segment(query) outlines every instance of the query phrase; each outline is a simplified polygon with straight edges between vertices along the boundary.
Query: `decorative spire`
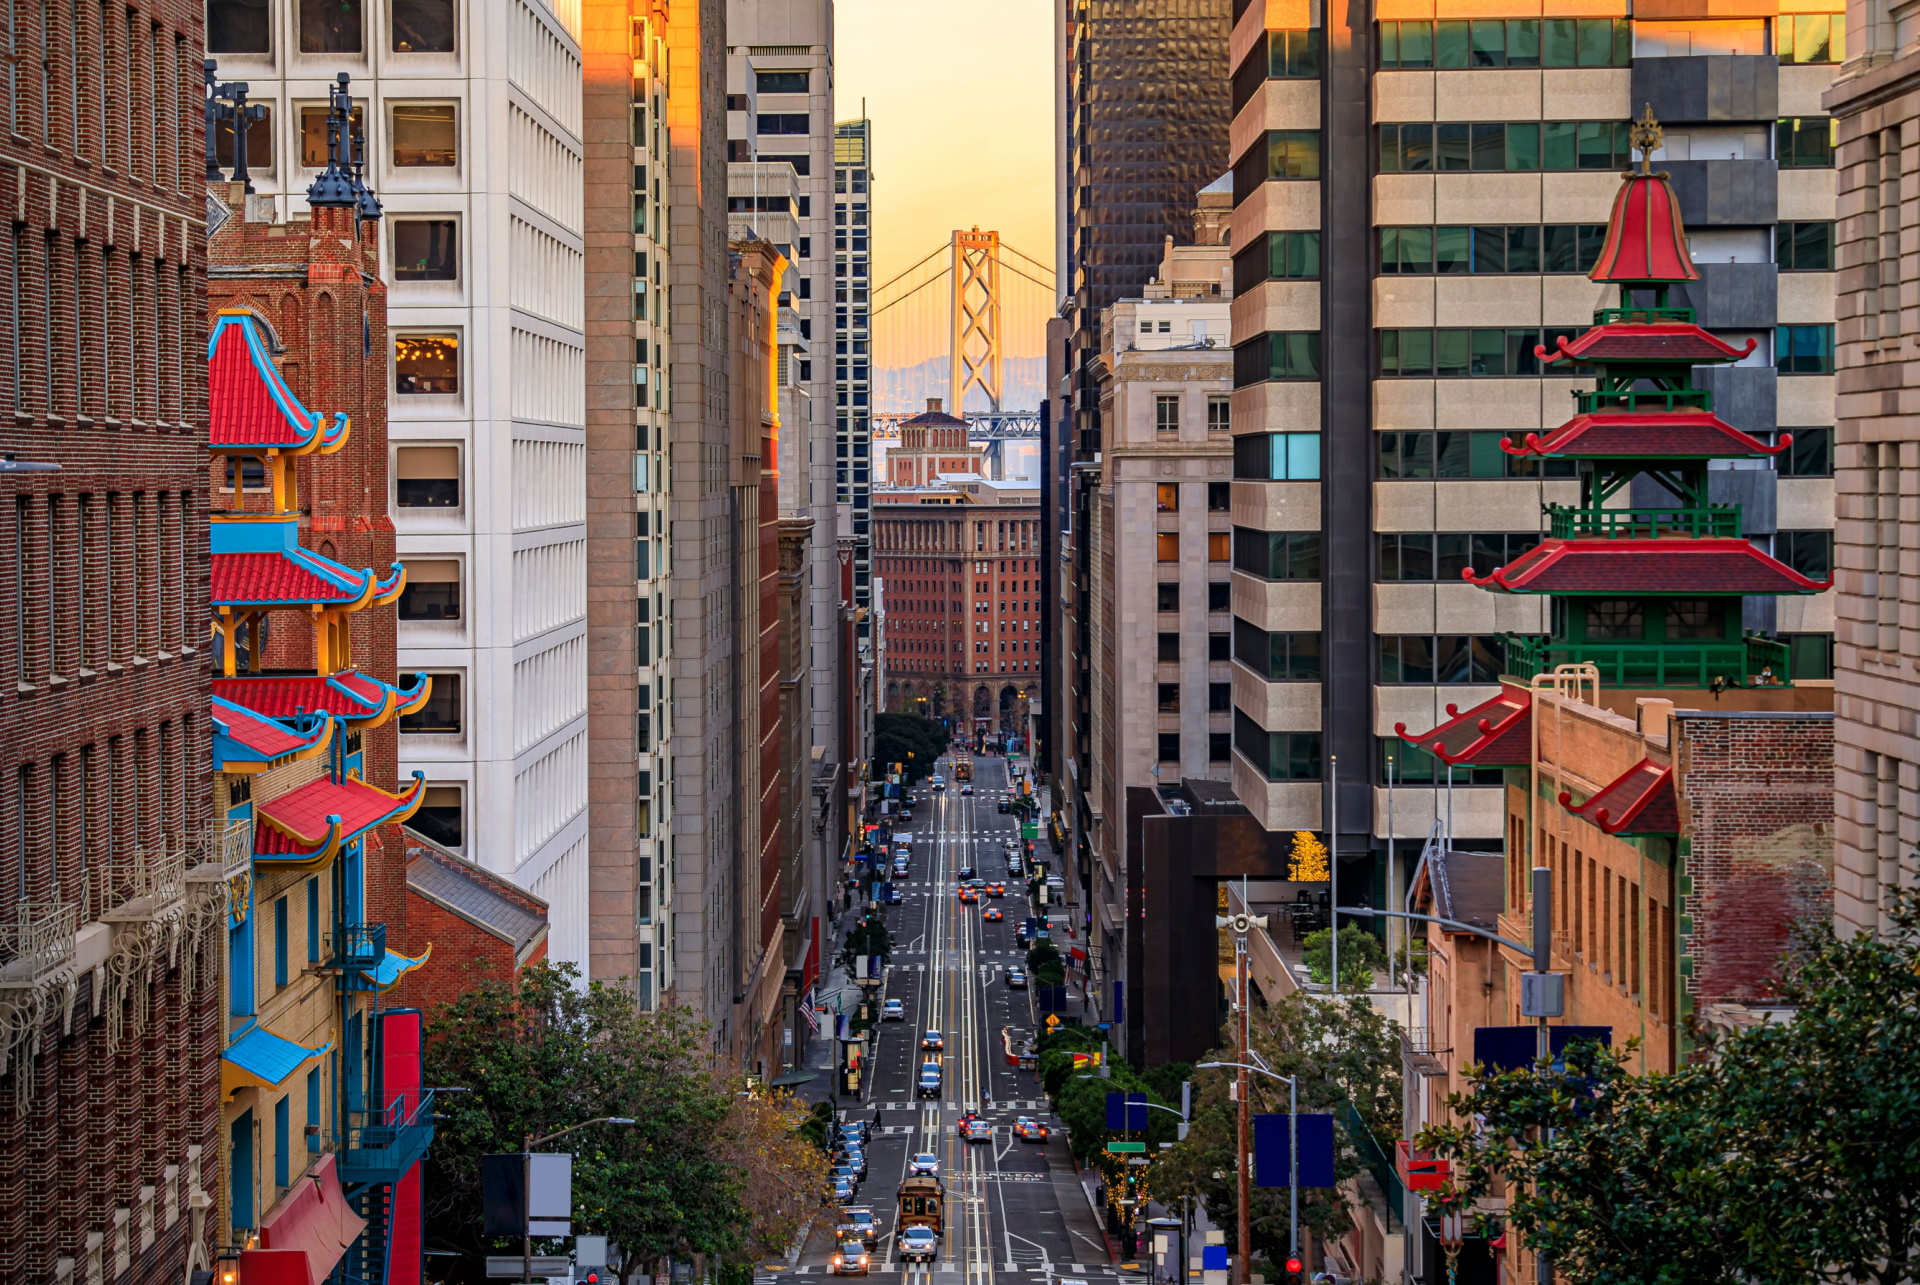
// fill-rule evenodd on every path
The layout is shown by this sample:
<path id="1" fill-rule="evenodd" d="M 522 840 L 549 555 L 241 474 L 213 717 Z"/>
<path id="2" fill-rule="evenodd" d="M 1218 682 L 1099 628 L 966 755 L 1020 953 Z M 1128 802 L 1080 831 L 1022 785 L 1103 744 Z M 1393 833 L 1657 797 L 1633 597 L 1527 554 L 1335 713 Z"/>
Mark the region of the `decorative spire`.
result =
<path id="1" fill-rule="evenodd" d="M 338 75 L 336 85 L 329 88 L 329 108 L 327 120 L 327 165 L 307 189 L 309 207 L 352 207 L 358 204 L 359 194 L 349 163 L 348 141 L 351 113 L 350 77 L 343 72 Z"/>

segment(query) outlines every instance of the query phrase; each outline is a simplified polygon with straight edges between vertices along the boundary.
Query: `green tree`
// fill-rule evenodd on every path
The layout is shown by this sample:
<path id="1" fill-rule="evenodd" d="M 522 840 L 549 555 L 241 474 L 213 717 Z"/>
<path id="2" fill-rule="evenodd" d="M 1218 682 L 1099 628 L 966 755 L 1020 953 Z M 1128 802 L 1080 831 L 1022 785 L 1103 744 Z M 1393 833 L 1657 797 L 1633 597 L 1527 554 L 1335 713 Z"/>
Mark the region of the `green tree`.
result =
<path id="1" fill-rule="evenodd" d="M 1385 969 L 1387 961 L 1384 949 L 1377 938 L 1363 928 L 1348 923 L 1339 929 L 1341 984 L 1342 991 L 1365 991 L 1371 989 L 1375 969 Z M 1303 941 L 1303 958 L 1313 982 L 1326 986 L 1331 979 L 1332 932 L 1328 928 L 1307 934 Z"/>
<path id="2" fill-rule="evenodd" d="M 1496 1073 L 1477 1068 L 1473 1089 L 1450 1100 L 1454 1118 L 1479 1123 L 1430 1127 L 1420 1141 L 1454 1163 L 1458 1190 L 1469 1201 L 1503 1186 L 1510 1222 L 1550 1255 L 1570 1279 L 1613 1285 L 1711 1285 L 1911 1281 L 1920 1262 L 1920 953 L 1920 900 L 1903 891 L 1885 935 L 1838 940 L 1824 924 L 1802 932 L 1784 964 L 1776 998 L 1793 1008 L 1790 1020 L 1758 1025 L 1726 1038 L 1672 1075 L 1633 1076 L 1625 1070 L 1632 1052 L 1583 1043 L 1567 1049 L 1561 1070 Z"/>
<path id="3" fill-rule="evenodd" d="M 874 718 L 874 775 L 878 777 L 892 771 L 892 764 L 903 764 L 903 784 L 910 786 L 931 773 L 937 760 L 947 747 L 949 734 L 944 724 L 932 719 L 903 713 L 879 713 Z"/>
<path id="4" fill-rule="evenodd" d="M 1360 1171 L 1363 1161 L 1345 1109 L 1350 1104 L 1371 1136 L 1389 1149 L 1400 1128 L 1400 1053 L 1397 1035 L 1384 1017 L 1359 996 L 1340 1001 L 1298 992 L 1251 1014 L 1249 1043 L 1276 1073 L 1298 1078 L 1298 1109 L 1303 1113 L 1333 1113 L 1336 1179 L 1343 1182 Z M 1237 1106 L 1226 1098 L 1235 1071 L 1196 1071 L 1194 1114 L 1188 1138 L 1173 1148 L 1162 1165 L 1157 1194 L 1161 1200 L 1204 1200 L 1212 1221 L 1226 1231 L 1228 1245 L 1237 1244 Z M 1276 1262 L 1289 1242 L 1289 1195 L 1284 1188 L 1255 1188 L 1251 1200 L 1253 1248 Z M 1325 1241 L 1346 1234 L 1353 1222 L 1341 1188 L 1301 1188 L 1300 1223 Z M 1255 1073 L 1250 1078 L 1252 1111 L 1284 1114 L 1288 1108 L 1288 1085 Z M 1206 1057 L 1206 1061 L 1239 1061 L 1236 1040 Z"/>
<path id="5" fill-rule="evenodd" d="M 703 1050 L 706 1033 L 685 1008 L 638 1013 L 630 993 L 596 982 L 582 987 L 574 965 L 542 963 L 526 967 L 513 983 L 485 979 L 434 1014 L 425 1058 L 427 1082 L 467 1089 L 437 1100 L 438 1122 L 426 1172 L 427 1224 L 436 1243 L 463 1256 L 453 1275 L 477 1283 L 487 1252 L 517 1252 L 519 1242 L 490 1241 L 480 1234 L 480 1156 L 520 1151 L 525 1140 L 600 1116 L 631 1117 L 633 1126 L 591 1125 L 549 1145 L 574 1153 L 574 1227 L 614 1238 L 627 1253 L 619 1271 L 623 1283 L 668 1255 L 721 1254 L 745 1248 L 753 1238 L 741 1199 L 742 1175 L 716 1153 L 713 1141 L 729 1120 L 734 1088 L 712 1072 Z"/>

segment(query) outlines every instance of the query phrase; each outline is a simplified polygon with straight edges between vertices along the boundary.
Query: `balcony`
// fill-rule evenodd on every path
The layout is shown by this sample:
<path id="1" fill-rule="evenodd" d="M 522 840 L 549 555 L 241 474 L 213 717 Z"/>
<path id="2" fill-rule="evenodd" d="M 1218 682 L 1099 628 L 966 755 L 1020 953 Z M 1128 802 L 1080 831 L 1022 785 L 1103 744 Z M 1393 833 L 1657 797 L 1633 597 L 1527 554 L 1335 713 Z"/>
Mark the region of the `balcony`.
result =
<path id="1" fill-rule="evenodd" d="M 1676 390 L 1573 390 L 1578 412 L 1587 414 L 1661 411 L 1674 412 L 1712 411 L 1713 395 L 1704 389 L 1680 389 Z"/>
<path id="2" fill-rule="evenodd" d="M 1601 681 L 1610 687 L 1705 689 L 1718 679 L 1733 687 L 1790 686 L 1789 647 L 1784 643 L 1752 634 L 1739 641 L 1720 640 L 1671 643 L 1569 643 L 1539 636 L 1504 635 L 1507 674 L 1523 681 L 1563 664 L 1590 663 L 1599 667 Z M 1770 668 L 1773 681 L 1758 683 L 1757 677 Z"/>
<path id="3" fill-rule="evenodd" d="M 1700 508 L 1657 507 L 1651 508 L 1588 509 L 1549 505 L 1549 535 L 1553 538 L 1649 539 L 1677 535 L 1705 538 L 1742 538 L 1741 508 L 1737 505 Z"/>
<path id="4" fill-rule="evenodd" d="M 32 987 L 48 974 L 74 958 L 79 918 L 79 906 L 44 902 L 18 902 L 10 918 L 0 919 L 0 988 Z"/>
<path id="5" fill-rule="evenodd" d="M 434 1137 L 434 1092 L 428 1089 L 410 1109 L 405 1094 L 397 1097 L 383 1109 L 347 1112 L 348 1122 L 345 1143 L 338 1165 L 339 1179 L 345 1185 L 390 1184 L 398 1182 L 424 1156 Z"/>
<path id="6" fill-rule="evenodd" d="M 371 972 L 383 962 L 386 952 L 386 924 L 345 924 L 334 940 L 330 966 L 346 974 Z"/>

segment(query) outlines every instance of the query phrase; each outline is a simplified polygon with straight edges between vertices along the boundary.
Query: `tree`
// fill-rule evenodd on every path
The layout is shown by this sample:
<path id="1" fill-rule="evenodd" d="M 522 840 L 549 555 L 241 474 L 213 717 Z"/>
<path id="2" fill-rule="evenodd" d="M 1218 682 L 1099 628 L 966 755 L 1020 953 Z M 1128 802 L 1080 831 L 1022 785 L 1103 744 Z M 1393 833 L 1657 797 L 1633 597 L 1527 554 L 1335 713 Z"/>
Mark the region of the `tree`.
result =
<path id="1" fill-rule="evenodd" d="M 1510 1222 L 1553 1258 L 1568 1278 L 1600 1284 L 1711 1285 L 1910 1281 L 1920 1260 L 1920 960 L 1920 900 L 1903 891 L 1886 935 L 1837 940 L 1825 924 L 1801 932 L 1783 967 L 1776 998 L 1793 1007 L 1790 1020 L 1758 1025 L 1703 1048 L 1702 1058 L 1669 1075 L 1633 1076 L 1625 1070 L 1631 1052 L 1578 1043 L 1566 1050 L 1561 1067 L 1498 1073 L 1479 1068 L 1471 1091 L 1449 1101 L 1455 1118 L 1479 1124 L 1429 1127 L 1419 1141 L 1455 1164 L 1455 1187 L 1469 1202 L 1503 1185 Z"/>
<path id="2" fill-rule="evenodd" d="M 1289 856 L 1289 880 L 1296 882 L 1326 882 L 1330 880 L 1329 850 L 1311 831 L 1300 830 L 1295 832 Z"/>
<path id="3" fill-rule="evenodd" d="M 490 1242 L 480 1234 L 480 1156 L 523 1151 L 525 1140 L 601 1116 L 631 1117 L 634 1126 L 589 1125 L 550 1145 L 573 1152 L 575 1228 L 609 1235 L 626 1251 L 619 1273 L 623 1283 L 668 1255 L 723 1254 L 752 1241 L 741 1193 L 742 1175 L 717 1155 L 713 1141 L 729 1120 L 733 1088 L 713 1072 L 703 1051 L 706 1033 L 685 1008 L 640 1013 L 626 991 L 596 982 L 581 988 L 575 966 L 542 962 L 528 967 L 511 983 L 488 978 L 437 1011 L 425 1057 L 427 1082 L 467 1089 L 437 1099 L 439 1118 L 426 1172 L 428 1225 L 437 1244 L 463 1255 L 454 1276 L 481 1281 L 481 1260 L 489 1251 L 518 1252 L 518 1240 Z"/>
<path id="4" fill-rule="evenodd" d="M 931 773 L 938 758 L 948 745 L 949 734 L 944 724 L 936 720 L 903 713 L 878 713 L 874 719 L 874 757 L 876 777 L 892 771 L 892 764 L 902 764 L 903 784 L 909 786 Z"/>
<path id="5" fill-rule="evenodd" d="M 1341 990 L 1364 991 L 1371 989 L 1375 968 L 1385 968 L 1387 962 L 1384 949 L 1376 937 L 1359 926 L 1348 924 L 1339 928 Z M 1331 982 L 1332 930 L 1322 929 L 1307 935 L 1303 941 L 1303 957 L 1313 981 L 1324 986 Z"/>
<path id="6" fill-rule="evenodd" d="M 1342 1182 L 1360 1172 L 1362 1160 L 1349 1105 L 1365 1131 L 1387 1148 L 1399 1133 L 1401 1083 L 1399 1039 L 1388 1022 L 1361 997 L 1338 1000 L 1296 992 L 1279 1003 L 1252 1012 L 1248 1042 L 1276 1073 L 1298 1078 L 1298 1109 L 1303 1113 L 1333 1113 L 1335 1128 L 1335 1177 Z M 1237 1244 L 1237 1106 L 1226 1098 L 1233 1070 L 1199 1071 L 1192 1125 L 1187 1139 L 1175 1146 L 1161 1166 L 1158 1196 L 1162 1201 L 1204 1199 L 1211 1220 L 1226 1232 L 1228 1245 Z M 1289 1243 L 1289 1203 L 1286 1188 L 1256 1188 L 1251 1197 L 1253 1248 L 1277 1262 Z M 1343 1193 L 1339 1187 L 1300 1189 L 1300 1223 L 1325 1241 L 1344 1235 L 1353 1224 Z M 1250 1075 L 1252 1111 L 1284 1114 L 1288 1108 L 1288 1085 L 1255 1073 Z M 1207 1056 L 1206 1061 L 1238 1061 L 1237 1041 Z"/>

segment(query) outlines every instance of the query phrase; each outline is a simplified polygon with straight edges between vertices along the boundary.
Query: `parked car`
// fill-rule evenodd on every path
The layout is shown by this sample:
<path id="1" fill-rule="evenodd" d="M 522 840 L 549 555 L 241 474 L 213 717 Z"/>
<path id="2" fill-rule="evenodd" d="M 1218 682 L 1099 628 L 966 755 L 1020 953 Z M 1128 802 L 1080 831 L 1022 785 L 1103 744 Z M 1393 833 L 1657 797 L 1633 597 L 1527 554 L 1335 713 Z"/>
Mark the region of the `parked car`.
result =
<path id="1" fill-rule="evenodd" d="M 883 1021 L 904 1021 L 905 1017 L 904 1004 L 899 998 L 889 998 L 882 1003 L 881 1017 Z"/>

